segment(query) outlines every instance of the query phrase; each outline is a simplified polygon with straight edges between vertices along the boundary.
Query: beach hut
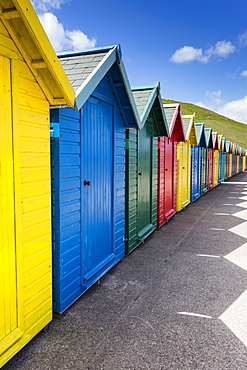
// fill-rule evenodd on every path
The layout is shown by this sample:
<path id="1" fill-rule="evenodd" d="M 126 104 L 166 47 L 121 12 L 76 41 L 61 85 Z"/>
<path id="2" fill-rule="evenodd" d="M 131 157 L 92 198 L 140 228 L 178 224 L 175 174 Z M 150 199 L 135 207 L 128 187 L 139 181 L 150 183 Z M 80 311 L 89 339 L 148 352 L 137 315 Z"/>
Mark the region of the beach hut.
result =
<path id="1" fill-rule="evenodd" d="M 213 184 L 214 166 L 214 155 L 213 142 L 212 129 L 210 128 L 205 128 L 205 132 L 207 145 L 207 190 L 211 190 L 213 188 Z"/>
<path id="2" fill-rule="evenodd" d="M 229 178 L 232 176 L 232 156 L 231 149 L 232 145 L 231 141 L 226 140 L 226 151 L 227 155 L 226 166 L 226 177 Z"/>
<path id="3" fill-rule="evenodd" d="M 231 176 L 234 176 L 236 173 L 236 144 L 234 143 L 232 143 L 231 147 L 231 151 L 232 157 L 231 155 L 232 169 Z"/>
<path id="4" fill-rule="evenodd" d="M 139 127 L 139 118 L 122 60 L 120 46 L 113 46 L 74 53 L 65 54 L 58 57 L 76 93 L 75 105 L 77 110 L 64 107 L 58 107 L 51 110 L 51 133 L 53 213 L 53 285 L 54 311 L 60 314 L 125 255 L 125 164 L 126 158 L 125 145 L 126 127 Z"/>
<path id="5" fill-rule="evenodd" d="M 246 159 L 247 155 L 247 150 L 244 149 L 243 165 L 243 171 L 247 170 L 247 157 Z"/>
<path id="6" fill-rule="evenodd" d="M 219 170 L 219 148 L 218 133 L 216 132 L 212 132 L 213 142 L 213 153 L 214 157 L 213 162 L 213 168 L 214 172 L 213 177 L 213 185 L 214 187 L 218 185 L 219 183 L 218 178 L 219 180 L 219 174 L 218 176 Z"/>
<path id="7" fill-rule="evenodd" d="M 239 171 L 239 147 L 235 144 L 234 154 L 235 158 L 234 167 L 234 174 L 237 174 Z"/>
<path id="8" fill-rule="evenodd" d="M 223 135 L 219 135 L 218 133 L 218 183 L 220 184 L 222 180 L 221 176 L 222 174 L 222 147 L 223 143 L 222 141 Z"/>
<path id="9" fill-rule="evenodd" d="M 59 104 L 73 105 L 74 92 L 29 0 L 0 0 L 1 9 L 0 30 L 0 81 L 1 120 L 0 129 L 1 134 L 0 157 L 0 217 L 1 221 L 0 246 L 0 368 L 52 320 L 51 223 L 50 161 L 49 106 Z"/>
<path id="10" fill-rule="evenodd" d="M 221 149 L 222 151 L 222 157 L 221 174 L 221 181 L 225 181 L 226 177 L 227 160 L 226 145 L 226 138 L 224 137 L 222 137 Z"/>
<path id="11" fill-rule="evenodd" d="M 174 104 L 164 104 L 163 107 L 169 129 L 169 137 L 159 137 L 158 142 L 158 222 L 158 227 L 160 227 L 172 217 L 176 212 L 176 193 L 177 171 L 177 160 L 176 155 L 177 143 L 181 141 L 185 141 L 185 137 L 181 113 L 181 103 Z"/>
<path id="12" fill-rule="evenodd" d="M 239 146 L 237 146 L 237 173 L 241 172 L 242 168 L 242 160 L 241 151 L 241 147 Z"/>
<path id="13" fill-rule="evenodd" d="M 127 157 L 126 178 L 127 182 L 126 203 L 126 253 L 130 252 L 150 235 L 157 227 L 158 176 L 158 136 L 168 136 L 168 127 L 162 104 L 160 93 L 160 85 L 158 85 L 143 87 L 137 87 L 132 89 L 140 118 L 141 124 L 141 131 L 135 130 L 127 130 Z"/>
<path id="14" fill-rule="evenodd" d="M 246 167 L 246 161 L 245 150 L 246 149 L 242 148 L 242 171 L 245 171 Z"/>
<path id="15" fill-rule="evenodd" d="M 185 208 L 190 202 L 190 187 L 191 179 L 190 181 L 191 171 L 191 145 L 198 145 L 198 141 L 197 136 L 195 125 L 195 114 L 189 115 L 182 116 L 183 123 L 186 141 L 184 142 L 179 142 L 177 146 L 177 201 L 176 208 L 177 212 Z"/>
<path id="16" fill-rule="evenodd" d="M 207 168 L 206 163 L 207 156 L 206 155 L 206 140 L 204 128 L 204 123 L 197 123 L 195 124 L 198 142 L 198 145 L 192 145 L 191 148 L 191 202 L 197 199 L 202 194 L 206 191 L 206 172 Z"/>

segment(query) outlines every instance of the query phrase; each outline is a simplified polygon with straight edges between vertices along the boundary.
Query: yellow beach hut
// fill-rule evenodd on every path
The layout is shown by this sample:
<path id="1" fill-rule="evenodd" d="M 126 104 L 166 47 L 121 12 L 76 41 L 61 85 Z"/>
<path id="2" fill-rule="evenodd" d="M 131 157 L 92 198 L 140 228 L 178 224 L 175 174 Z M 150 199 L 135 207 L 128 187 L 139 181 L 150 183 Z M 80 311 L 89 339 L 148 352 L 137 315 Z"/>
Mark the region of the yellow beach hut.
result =
<path id="1" fill-rule="evenodd" d="M 0 0 L 0 102 L 1 106 L 0 135 L 0 368 L 52 319 L 51 226 L 50 167 L 50 139 L 49 106 L 60 104 L 73 105 L 74 92 L 46 35 L 29 0 Z"/>
<path id="2" fill-rule="evenodd" d="M 176 211 L 178 212 L 187 206 L 190 202 L 190 187 L 191 165 L 191 145 L 198 145 L 198 141 L 197 136 L 195 125 L 195 114 L 191 115 L 186 115 L 182 116 L 182 118 L 186 140 L 185 142 L 179 142 L 177 145 L 177 200 Z"/>

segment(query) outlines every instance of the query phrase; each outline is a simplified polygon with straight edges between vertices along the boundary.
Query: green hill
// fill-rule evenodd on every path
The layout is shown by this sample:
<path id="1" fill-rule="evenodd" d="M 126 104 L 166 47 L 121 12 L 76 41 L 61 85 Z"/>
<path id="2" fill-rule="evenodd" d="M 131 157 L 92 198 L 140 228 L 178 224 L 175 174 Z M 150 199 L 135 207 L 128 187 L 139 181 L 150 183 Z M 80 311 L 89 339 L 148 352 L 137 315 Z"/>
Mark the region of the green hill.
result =
<path id="1" fill-rule="evenodd" d="M 199 123 L 200 122 L 204 122 L 206 127 L 210 128 L 226 137 L 226 139 L 231 141 L 240 146 L 247 149 L 247 125 L 233 120 L 209 110 L 190 103 L 182 103 L 181 107 L 182 109 L 182 114 L 186 115 L 195 113 L 195 121 Z M 163 103 L 167 104 L 172 103 L 177 103 L 177 101 L 170 100 L 166 99 L 162 99 Z"/>

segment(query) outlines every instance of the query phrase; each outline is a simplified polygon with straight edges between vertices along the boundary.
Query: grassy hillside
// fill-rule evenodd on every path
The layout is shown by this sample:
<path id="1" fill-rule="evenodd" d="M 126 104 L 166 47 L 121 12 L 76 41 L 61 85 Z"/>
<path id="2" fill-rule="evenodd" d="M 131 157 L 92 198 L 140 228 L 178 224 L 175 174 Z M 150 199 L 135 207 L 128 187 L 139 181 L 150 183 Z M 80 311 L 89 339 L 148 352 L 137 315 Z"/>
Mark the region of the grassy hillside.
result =
<path id="1" fill-rule="evenodd" d="M 204 122 L 206 127 L 211 127 L 212 129 L 220 134 L 223 134 L 227 139 L 232 141 L 243 148 L 247 149 L 247 125 L 240 123 L 221 115 L 209 110 L 192 104 L 186 103 L 182 103 L 182 114 L 184 115 L 191 114 L 195 113 L 196 122 Z M 165 104 L 176 102 L 176 101 L 166 99 L 162 99 Z"/>

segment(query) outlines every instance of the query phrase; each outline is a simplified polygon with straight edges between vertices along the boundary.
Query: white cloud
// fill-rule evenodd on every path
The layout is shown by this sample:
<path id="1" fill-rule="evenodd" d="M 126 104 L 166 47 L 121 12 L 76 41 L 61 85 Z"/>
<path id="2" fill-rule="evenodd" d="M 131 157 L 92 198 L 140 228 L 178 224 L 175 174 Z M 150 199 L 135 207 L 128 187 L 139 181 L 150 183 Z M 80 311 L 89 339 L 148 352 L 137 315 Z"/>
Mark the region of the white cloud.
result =
<path id="1" fill-rule="evenodd" d="M 218 41 L 215 45 L 214 50 L 213 48 L 212 55 L 213 55 L 225 58 L 227 58 L 230 54 L 235 52 L 236 48 L 230 41 Z"/>
<path id="2" fill-rule="evenodd" d="M 205 96 L 205 100 L 191 103 L 199 106 L 213 111 L 225 116 L 242 123 L 247 124 L 247 96 L 245 96 L 241 99 L 227 102 L 222 98 L 222 94 L 221 90 L 216 91 L 206 91 Z"/>
<path id="3" fill-rule="evenodd" d="M 88 36 L 81 31 L 79 30 L 74 30 L 72 31 L 66 31 L 66 34 L 70 40 L 74 50 L 81 50 L 94 47 L 96 43 L 96 39 L 92 38 L 93 39 L 89 39 Z"/>
<path id="4" fill-rule="evenodd" d="M 58 20 L 56 16 L 53 13 L 47 12 L 46 13 L 39 15 L 40 20 L 54 48 L 56 52 L 76 50 L 82 50 L 94 47 L 96 43 L 96 38 L 89 39 L 88 36 L 79 30 L 75 30 L 69 31 L 70 30 L 65 30 L 63 25 Z"/>
<path id="5" fill-rule="evenodd" d="M 34 7 L 37 11 L 46 12 L 53 9 L 60 9 L 61 5 L 71 0 L 31 0 L 32 3 Z"/>
<path id="6" fill-rule="evenodd" d="M 241 76 L 243 77 L 247 77 L 247 70 L 243 70 L 245 71 L 242 71 Z"/>
<path id="7" fill-rule="evenodd" d="M 219 108 L 218 112 L 230 118 L 243 123 L 247 124 L 247 96 L 244 97 L 244 98 L 226 103 L 221 107 Z"/>
<path id="8" fill-rule="evenodd" d="M 206 93 L 205 94 L 208 106 L 217 106 L 223 103 L 224 102 L 221 96 L 221 90 L 217 90 L 219 91 L 206 91 Z"/>
<path id="9" fill-rule="evenodd" d="M 247 47 L 247 30 L 245 31 L 241 34 L 238 35 L 239 46 L 242 47 Z"/>
<path id="10" fill-rule="evenodd" d="M 193 103 L 192 101 L 191 103 L 206 109 L 210 109 L 211 111 L 211 107 L 210 107 L 206 104 L 203 102 L 200 101 L 196 102 Z"/>
<path id="11" fill-rule="evenodd" d="M 194 61 L 198 61 L 202 63 L 207 63 L 211 58 L 216 57 L 227 58 L 228 56 L 236 51 L 236 47 L 229 41 L 218 41 L 215 45 L 210 47 L 204 51 L 200 48 L 198 49 L 191 46 L 185 46 L 181 48 L 176 50 L 170 59 L 173 62 L 178 64 L 185 63 L 189 63 Z"/>
<path id="12" fill-rule="evenodd" d="M 189 63 L 195 60 L 203 62 L 203 56 L 202 49 L 197 49 L 193 47 L 189 46 L 185 46 L 175 51 L 170 60 L 175 63 L 179 63 L 177 64 L 184 63 Z"/>

